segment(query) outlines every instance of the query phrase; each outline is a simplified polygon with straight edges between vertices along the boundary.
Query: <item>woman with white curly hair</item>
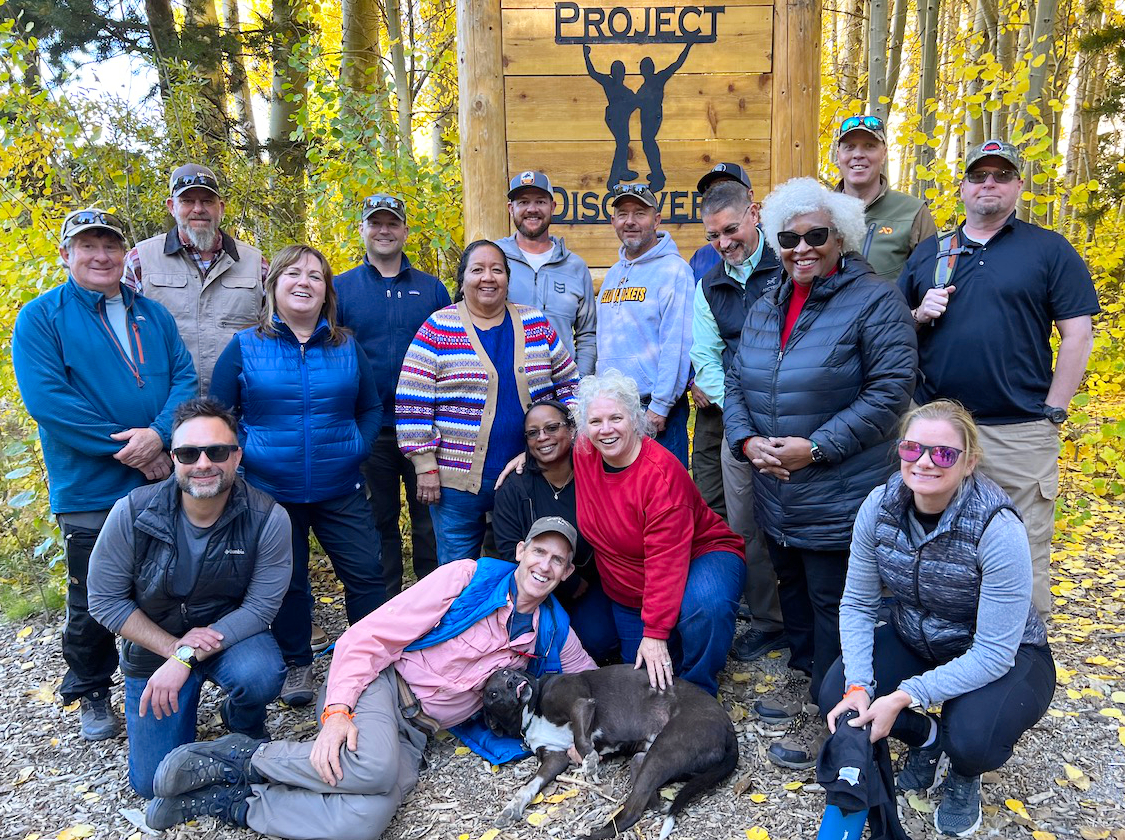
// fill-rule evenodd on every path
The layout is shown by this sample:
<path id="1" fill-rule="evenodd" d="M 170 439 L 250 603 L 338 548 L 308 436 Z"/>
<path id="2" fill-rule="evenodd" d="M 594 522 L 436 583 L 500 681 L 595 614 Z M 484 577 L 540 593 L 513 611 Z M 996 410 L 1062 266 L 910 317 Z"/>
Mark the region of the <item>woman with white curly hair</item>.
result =
<path id="1" fill-rule="evenodd" d="M 766 730 L 788 736 L 770 746 L 767 757 L 775 763 L 794 768 L 812 767 L 826 732 L 814 704 L 826 671 L 840 654 L 839 605 L 844 586 L 852 524 L 863 499 L 891 473 L 894 430 L 913 393 L 917 363 L 916 335 L 907 305 L 897 288 L 879 279 L 859 253 L 865 233 L 864 205 L 859 199 L 827 190 L 812 178 L 797 178 L 780 185 L 765 199 L 761 216 L 766 239 L 779 255 L 784 271 L 780 284 L 766 291 L 749 309 L 735 359 L 726 378 L 723 425 L 734 456 L 754 465 L 755 516 L 765 535 L 777 578 L 793 676 L 776 697 L 756 701 L 755 709 Z"/>
<path id="2" fill-rule="evenodd" d="M 674 455 L 652 439 L 635 381 L 612 368 L 598 376 L 587 376 L 580 380 L 576 410 L 579 437 L 573 453 L 579 531 L 592 546 L 603 589 L 609 597 L 623 660 L 647 669 L 652 687 L 665 689 L 674 674 L 716 695 L 718 672 L 723 668 L 734 634 L 736 614 L 745 575 L 743 541 L 708 507 L 686 469 Z"/>

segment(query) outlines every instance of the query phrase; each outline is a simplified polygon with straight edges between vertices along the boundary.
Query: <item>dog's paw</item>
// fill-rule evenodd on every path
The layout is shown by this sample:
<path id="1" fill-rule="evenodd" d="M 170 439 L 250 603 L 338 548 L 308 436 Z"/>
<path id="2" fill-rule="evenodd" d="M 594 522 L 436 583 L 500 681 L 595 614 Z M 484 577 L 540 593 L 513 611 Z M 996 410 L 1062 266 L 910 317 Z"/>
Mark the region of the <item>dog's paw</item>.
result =
<path id="1" fill-rule="evenodd" d="M 591 750 L 585 757 L 582 762 L 581 772 L 596 782 L 600 780 L 600 754 L 595 750 Z"/>
<path id="2" fill-rule="evenodd" d="M 522 811 L 517 802 L 513 801 L 507 805 L 495 819 L 493 823 L 494 827 L 499 828 L 504 828 L 519 820 L 522 815 Z"/>

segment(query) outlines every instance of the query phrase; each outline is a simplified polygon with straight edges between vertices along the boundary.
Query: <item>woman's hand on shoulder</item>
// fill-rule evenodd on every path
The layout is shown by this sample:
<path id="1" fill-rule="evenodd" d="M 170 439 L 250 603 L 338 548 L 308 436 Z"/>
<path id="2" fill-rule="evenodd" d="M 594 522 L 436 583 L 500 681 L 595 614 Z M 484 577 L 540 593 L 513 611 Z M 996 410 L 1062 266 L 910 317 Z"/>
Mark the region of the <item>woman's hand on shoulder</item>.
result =
<path id="1" fill-rule="evenodd" d="M 498 490 L 504 481 L 513 471 L 517 474 L 522 475 L 526 464 L 527 457 L 526 452 L 519 454 L 510 460 L 504 468 L 496 481 L 494 489 Z"/>

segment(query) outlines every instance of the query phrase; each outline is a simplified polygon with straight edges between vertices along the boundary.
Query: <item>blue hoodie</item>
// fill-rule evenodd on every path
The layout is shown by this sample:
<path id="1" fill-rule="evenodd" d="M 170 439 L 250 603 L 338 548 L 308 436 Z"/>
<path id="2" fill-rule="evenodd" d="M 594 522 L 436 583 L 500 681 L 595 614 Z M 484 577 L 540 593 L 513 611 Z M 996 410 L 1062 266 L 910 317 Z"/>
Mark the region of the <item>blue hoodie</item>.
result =
<path id="1" fill-rule="evenodd" d="M 180 403 L 198 395 L 198 380 L 192 359 L 169 312 L 162 305 L 122 287 L 132 358 L 125 353 L 107 319 L 105 295 L 81 287 L 72 277 L 65 284 L 47 292 L 25 305 L 18 315 L 12 335 L 12 357 L 18 385 L 28 411 L 37 423 L 49 480 L 50 502 L 53 513 L 109 510 L 117 500 L 146 481 L 142 473 L 115 460 L 114 456 L 126 444 L 109 436 L 130 428 L 152 428 L 159 433 L 166 447 L 170 445 L 172 412 Z"/>
<path id="2" fill-rule="evenodd" d="M 659 231 L 656 245 L 633 261 L 626 260 L 623 246 L 618 262 L 608 270 L 600 291 L 597 306 L 597 370 L 599 374 L 615 368 L 636 381 L 642 400 L 651 395 L 650 409 L 666 418 L 687 388 L 690 370 L 692 304 L 694 281 L 690 266 L 683 260 L 670 234 Z"/>

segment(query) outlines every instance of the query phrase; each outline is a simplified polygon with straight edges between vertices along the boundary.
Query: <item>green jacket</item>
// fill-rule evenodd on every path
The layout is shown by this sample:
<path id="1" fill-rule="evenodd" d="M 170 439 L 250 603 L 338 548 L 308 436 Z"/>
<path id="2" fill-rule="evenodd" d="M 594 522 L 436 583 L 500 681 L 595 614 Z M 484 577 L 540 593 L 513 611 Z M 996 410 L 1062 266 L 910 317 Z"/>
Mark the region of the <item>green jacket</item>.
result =
<path id="1" fill-rule="evenodd" d="M 889 189 L 886 179 L 880 175 L 881 192 L 865 209 L 865 220 L 868 227 L 868 239 L 871 245 L 864 255 L 881 279 L 892 282 L 897 280 L 907 259 L 918 243 L 938 233 L 927 205 L 923 200 L 902 192 Z M 837 192 L 843 192 L 842 180 L 836 187 Z"/>

